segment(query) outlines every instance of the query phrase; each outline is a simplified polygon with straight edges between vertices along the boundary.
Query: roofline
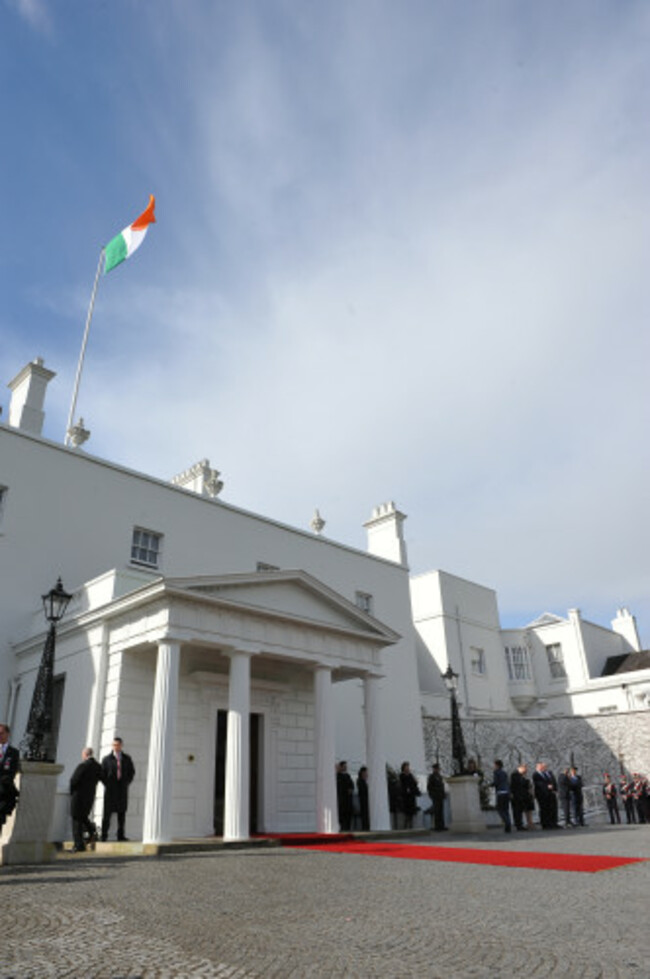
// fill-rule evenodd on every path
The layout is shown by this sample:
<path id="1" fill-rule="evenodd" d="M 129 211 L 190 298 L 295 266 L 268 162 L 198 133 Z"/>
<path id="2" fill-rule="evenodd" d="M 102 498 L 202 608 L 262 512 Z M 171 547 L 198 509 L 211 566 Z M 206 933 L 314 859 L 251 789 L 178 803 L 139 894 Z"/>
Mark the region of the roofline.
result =
<path id="1" fill-rule="evenodd" d="M 322 630 L 354 637 L 361 641 L 388 646 L 399 642 L 403 637 L 379 620 L 374 618 L 304 571 L 260 573 L 254 572 L 244 574 L 166 579 L 162 576 L 100 606 L 80 613 L 59 626 L 58 632 L 61 637 L 107 619 L 113 619 L 135 608 L 166 598 L 211 605 L 256 615 L 263 615 L 283 621 L 298 622 Z M 363 623 L 365 621 L 373 634 L 351 626 L 337 625 L 275 609 L 269 609 L 191 590 L 180 585 L 201 580 L 223 585 L 245 583 L 260 585 L 278 580 L 277 574 L 285 581 L 302 581 L 325 598 L 330 598 L 335 605 L 345 608 Z M 41 647 L 46 630 L 11 645 L 15 656 L 19 656 Z"/>
<path id="2" fill-rule="evenodd" d="M 497 591 L 494 587 L 482 584 L 471 579 L 440 569 L 433 569 L 410 575 L 410 579 L 413 581 L 433 575 L 437 575 L 452 579 L 492 593 L 496 595 Z"/>
<path id="3" fill-rule="evenodd" d="M 29 433 L 0 422 L 0 432 L 40 444 L 80 461 L 108 468 L 116 472 L 136 478 L 164 489 L 172 493 L 180 494 L 200 504 L 211 506 L 217 506 L 235 513 L 294 534 L 320 544 L 330 546 L 366 558 L 409 575 L 409 569 L 402 564 L 366 551 L 276 520 L 220 500 L 205 497 L 183 487 L 175 485 L 168 481 L 101 458 L 78 449 L 74 449 L 49 439 Z"/>

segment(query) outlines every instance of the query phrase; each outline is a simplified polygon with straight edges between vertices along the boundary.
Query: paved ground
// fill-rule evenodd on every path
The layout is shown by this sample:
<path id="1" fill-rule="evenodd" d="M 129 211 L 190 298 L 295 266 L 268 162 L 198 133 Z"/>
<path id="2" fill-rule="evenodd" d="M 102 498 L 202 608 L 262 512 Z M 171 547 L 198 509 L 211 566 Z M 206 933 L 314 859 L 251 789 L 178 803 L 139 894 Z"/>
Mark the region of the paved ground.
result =
<path id="1" fill-rule="evenodd" d="M 40 979 L 44 977 L 91 979 L 213 977 L 233 979 L 376 979 L 494 979 L 498 977 L 567 977 L 571 979 L 649 979 L 648 912 L 650 908 L 650 861 L 596 874 L 570 873 L 318 853 L 299 849 L 249 849 L 140 859 L 62 854 L 54 864 L 36 868 L 0 867 L 1 926 L 0 979 Z M 650 826 L 621 826 L 504 836 L 498 829 L 470 839 L 444 834 L 424 838 L 435 844 L 650 857 Z"/>

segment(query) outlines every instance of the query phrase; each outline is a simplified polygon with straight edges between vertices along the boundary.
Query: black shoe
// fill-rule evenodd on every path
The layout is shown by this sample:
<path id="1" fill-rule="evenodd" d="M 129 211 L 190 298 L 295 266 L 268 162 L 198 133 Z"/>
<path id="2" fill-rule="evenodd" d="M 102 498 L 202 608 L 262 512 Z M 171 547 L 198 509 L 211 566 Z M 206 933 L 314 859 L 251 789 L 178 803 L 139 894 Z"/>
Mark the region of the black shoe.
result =
<path id="1" fill-rule="evenodd" d="M 101 842 L 103 843 L 107 842 L 107 835 L 102 835 L 101 838 Z"/>
<path id="2" fill-rule="evenodd" d="M 124 836 L 118 836 L 118 842 L 126 842 L 130 841 L 128 837 Z"/>
<path id="3" fill-rule="evenodd" d="M 79 852 L 85 852 L 85 846 L 81 845 L 74 845 L 72 849 L 72 852 L 78 853 Z"/>

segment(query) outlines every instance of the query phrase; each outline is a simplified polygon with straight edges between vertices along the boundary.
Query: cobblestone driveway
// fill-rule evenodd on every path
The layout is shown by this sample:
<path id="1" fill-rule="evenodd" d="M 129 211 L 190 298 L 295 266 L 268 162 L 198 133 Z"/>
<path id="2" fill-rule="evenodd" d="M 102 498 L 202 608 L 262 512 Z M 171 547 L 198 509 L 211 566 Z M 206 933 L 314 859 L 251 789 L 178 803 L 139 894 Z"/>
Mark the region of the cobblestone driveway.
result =
<path id="1" fill-rule="evenodd" d="M 650 976 L 647 934 L 650 899 L 650 862 L 596 874 L 569 873 L 326 854 L 303 850 L 249 849 L 150 859 L 128 859 L 62 855 L 54 864 L 37 868 L 0 868 L 2 906 L 1 979 L 39 979 L 47 977 L 155 979 L 189 977 L 308 979 L 400 979 L 494 979 L 502 976 L 645 979 Z M 650 857 L 650 825 L 519 837 L 445 840 L 446 845 L 468 845 Z"/>

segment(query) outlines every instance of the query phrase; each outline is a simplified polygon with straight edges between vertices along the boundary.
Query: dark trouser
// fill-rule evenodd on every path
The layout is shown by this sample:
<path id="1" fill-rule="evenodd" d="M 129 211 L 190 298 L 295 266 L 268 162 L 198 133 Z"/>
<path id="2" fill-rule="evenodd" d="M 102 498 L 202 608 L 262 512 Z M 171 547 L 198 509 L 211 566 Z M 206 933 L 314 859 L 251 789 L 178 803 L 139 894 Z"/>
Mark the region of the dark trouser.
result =
<path id="1" fill-rule="evenodd" d="M 638 823 L 646 823 L 646 813 L 645 798 L 640 799 L 636 800 L 636 807 L 638 819 Z"/>
<path id="2" fill-rule="evenodd" d="M 368 802 L 361 802 L 360 805 L 360 813 L 361 827 L 362 831 L 370 831 L 369 808 Z"/>
<path id="3" fill-rule="evenodd" d="M 542 827 L 548 829 L 557 825 L 557 798 L 550 792 L 544 795 L 540 795 L 537 800 L 538 802 L 540 822 Z"/>
<path id="4" fill-rule="evenodd" d="M 350 831 L 351 829 L 353 814 L 352 806 L 339 807 L 338 813 L 339 817 L 339 825 L 340 831 Z"/>
<path id="5" fill-rule="evenodd" d="M 621 822 L 620 815 L 616 799 L 607 799 L 607 807 L 610 818 L 610 821 L 612 824 Z"/>
<path id="6" fill-rule="evenodd" d="M 0 829 L 4 824 L 8 816 L 12 813 L 16 806 L 18 794 L 13 782 L 0 786 Z"/>
<path id="7" fill-rule="evenodd" d="M 510 832 L 511 828 L 510 811 L 510 794 L 507 792 L 501 792 L 496 794 L 496 807 L 500 817 L 504 825 L 506 832 Z"/>
<path id="8" fill-rule="evenodd" d="M 521 830 L 523 829 L 523 820 L 524 808 L 521 800 L 513 797 L 511 800 L 512 810 L 514 822 L 516 829 Z"/>
<path id="9" fill-rule="evenodd" d="M 578 793 L 572 791 L 572 802 L 574 813 L 574 820 L 578 825 L 583 826 L 585 825 L 584 820 L 584 815 L 583 796 L 582 792 Z"/>
<path id="10" fill-rule="evenodd" d="M 445 829 L 444 814 L 444 797 L 442 798 L 434 798 L 432 801 L 433 808 L 434 828 L 435 831 L 441 831 Z"/>
<path id="11" fill-rule="evenodd" d="M 116 813 L 117 817 L 117 841 L 125 839 L 125 821 L 126 811 L 124 810 Z M 101 834 L 102 840 L 106 840 L 109 830 L 113 810 L 108 811 L 104 810 L 102 821 L 102 829 Z"/>
<path id="12" fill-rule="evenodd" d="M 625 799 L 624 801 L 627 823 L 627 824 L 636 823 L 636 816 L 634 800 L 632 799 Z"/>
<path id="13" fill-rule="evenodd" d="M 96 832 L 96 827 L 89 817 L 89 812 L 78 818 L 73 818 L 72 823 L 74 845 L 83 849 L 84 846 L 84 830 L 91 838 Z"/>
<path id="14" fill-rule="evenodd" d="M 567 825 L 571 823 L 570 801 L 570 797 L 568 794 L 560 799 L 565 824 Z"/>

